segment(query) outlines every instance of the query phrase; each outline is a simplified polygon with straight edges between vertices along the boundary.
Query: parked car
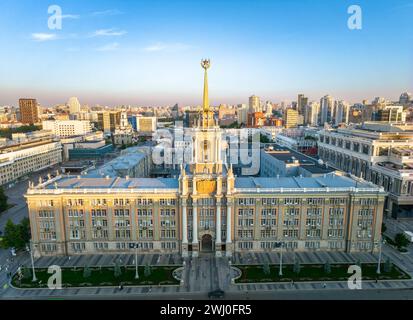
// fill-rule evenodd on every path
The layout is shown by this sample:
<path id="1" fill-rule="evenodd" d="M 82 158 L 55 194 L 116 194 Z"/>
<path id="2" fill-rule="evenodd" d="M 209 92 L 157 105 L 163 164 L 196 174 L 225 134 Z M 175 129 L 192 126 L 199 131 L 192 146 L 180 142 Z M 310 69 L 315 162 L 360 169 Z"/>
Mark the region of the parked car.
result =
<path id="1" fill-rule="evenodd" d="M 210 299 L 217 298 L 215 299 L 220 299 L 224 298 L 225 292 L 219 289 L 218 290 L 212 291 L 208 293 L 208 298 Z"/>

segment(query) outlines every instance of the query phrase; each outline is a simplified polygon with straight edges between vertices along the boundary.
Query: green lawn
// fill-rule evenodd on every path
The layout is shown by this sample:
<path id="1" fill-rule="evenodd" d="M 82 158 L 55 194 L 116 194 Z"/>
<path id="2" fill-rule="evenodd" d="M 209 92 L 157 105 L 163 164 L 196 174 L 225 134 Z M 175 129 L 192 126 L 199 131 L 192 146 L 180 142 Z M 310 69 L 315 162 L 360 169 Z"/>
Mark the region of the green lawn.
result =
<path id="1" fill-rule="evenodd" d="M 262 265 L 236 265 L 242 272 L 241 277 L 234 282 L 238 283 L 278 282 L 289 282 L 293 280 L 297 282 L 308 281 L 347 281 L 351 274 L 347 273 L 349 264 L 331 264 L 331 271 L 328 275 L 324 270 L 324 265 L 316 264 L 303 264 L 299 274 L 293 273 L 293 265 L 283 265 L 283 277 L 278 276 L 279 270 L 279 265 L 270 265 L 270 274 L 265 274 Z M 410 276 L 393 264 L 392 270 L 388 273 L 384 272 L 384 263 L 381 267 L 381 275 L 376 274 L 377 264 L 362 264 L 362 280 L 375 280 L 376 278 L 380 280 L 403 279 L 410 279 Z"/>
<path id="2" fill-rule="evenodd" d="M 173 270 L 178 269 L 178 266 L 151 266 L 151 274 L 146 278 L 144 274 L 144 266 L 139 266 L 139 279 L 135 279 L 135 266 L 130 266 L 126 267 L 122 266 L 121 268 L 122 274 L 118 277 L 114 277 L 114 267 L 91 267 L 91 274 L 89 278 L 84 278 L 83 273 L 83 267 L 69 268 L 62 268 L 62 287 L 88 287 L 95 286 L 99 287 L 112 286 L 118 286 L 121 282 L 124 286 L 133 285 L 146 285 L 150 286 L 161 285 L 176 285 L 180 283 L 172 275 Z M 24 288 L 46 288 L 49 277 L 53 274 L 47 274 L 47 268 L 38 268 L 36 271 L 36 276 L 39 282 L 32 283 L 32 277 L 19 281 L 17 274 L 13 277 L 12 283 L 15 287 Z"/>

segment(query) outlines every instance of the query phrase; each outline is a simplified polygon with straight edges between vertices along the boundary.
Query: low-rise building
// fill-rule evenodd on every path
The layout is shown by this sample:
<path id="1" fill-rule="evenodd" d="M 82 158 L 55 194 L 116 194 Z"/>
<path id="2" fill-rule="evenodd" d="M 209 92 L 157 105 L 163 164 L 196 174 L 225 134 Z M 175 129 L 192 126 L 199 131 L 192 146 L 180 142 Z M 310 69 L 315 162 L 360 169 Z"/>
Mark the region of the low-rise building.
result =
<path id="1" fill-rule="evenodd" d="M 107 154 L 113 152 L 114 149 L 112 144 L 108 144 L 103 140 L 96 141 L 86 141 L 74 143 L 73 148 L 69 149 L 68 152 L 69 156 L 69 160 L 76 160 L 91 159 L 89 160 L 101 159 Z"/>
<path id="2" fill-rule="evenodd" d="M 396 218 L 413 217 L 413 124 L 392 124 L 381 122 L 367 122 L 362 125 L 335 129 L 325 129 L 319 132 L 319 157 L 330 165 L 372 182 L 384 188 L 388 193 L 385 209 L 388 214 Z"/>
<path id="3" fill-rule="evenodd" d="M 42 122 L 43 128 L 44 130 L 48 130 L 53 132 L 53 134 L 59 137 L 84 136 L 92 131 L 91 122 L 87 120 L 65 120 L 67 121 L 59 120 L 48 120 Z"/>
<path id="4" fill-rule="evenodd" d="M 19 178 L 55 165 L 62 161 L 62 146 L 60 142 L 52 139 L 39 139 L 33 141 L 15 144 L 0 148 L 0 185 L 12 182 Z"/>
<path id="5" fill-rule="evenodd" d="M 270 146 L 265 149 L 261 149 L 260 166 L 260 176 L 265 177 L 314 177 L 323 176 L 330 173 L 337 172 L 337 170 L 331 167 L 326 166 L 322 161 L 318 161 L 301 153 L 296 152 L 290 149 L 277 145 Z"/>

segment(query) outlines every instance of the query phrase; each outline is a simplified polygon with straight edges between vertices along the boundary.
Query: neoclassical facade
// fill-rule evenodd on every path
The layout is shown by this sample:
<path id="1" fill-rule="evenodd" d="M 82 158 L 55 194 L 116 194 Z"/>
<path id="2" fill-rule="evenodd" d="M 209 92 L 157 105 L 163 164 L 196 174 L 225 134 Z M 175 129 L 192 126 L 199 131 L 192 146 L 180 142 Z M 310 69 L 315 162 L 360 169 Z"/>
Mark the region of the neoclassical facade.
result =
<path id="1" fill-rule="evenodd" d="M 135 178 L 75 176 L 58 176 L 35 186 L 31 185 L 26 195 L 29 211 L 34 248 L 37 255 L 61 255 L 115 253 L 133 253 L 136 243 L 140 253 L 179 253 L 183 256 L 195 257 L 203 253 L 212 253 L 218 256 L 230 256 L 235 252 L 279 250 L 280 245 L 287 250 L 330 250 L 350 252 L 355 251 L 376 251 L 381 239 L 381 228 L 385 193 L 383 189 L 361 180 L 357 181 L 346 177 L 333 174 L 317 177 L 235 177 L 231 166 L 222 157 L 222 139 L 220 130 L 209 107 L 207 73 L 210 61 L 202 61 L 205 73 L 203 108 L 193 135 L 193 163 L 182 165 L 179 179 L 165 178 Z"/>

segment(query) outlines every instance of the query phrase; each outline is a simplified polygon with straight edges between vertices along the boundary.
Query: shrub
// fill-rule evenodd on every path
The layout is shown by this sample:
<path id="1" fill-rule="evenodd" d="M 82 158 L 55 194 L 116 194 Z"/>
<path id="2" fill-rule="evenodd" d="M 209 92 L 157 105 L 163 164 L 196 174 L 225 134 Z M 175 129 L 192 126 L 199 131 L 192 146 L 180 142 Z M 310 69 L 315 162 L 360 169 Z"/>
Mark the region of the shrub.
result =
<path id="1" fill-rule="evenodd" d="M 330 274 L 331 272 L 331 266 L 329 262 L 330 261 L 327 261 L 324 266 L 324 271 L 326 274 Z"/>
<path id="2" fill-rule="evenodd" d="M 116 263 L 115 262 L 114 272 L 114 276 L 117 278 L 121 276 L 122 274 L 122 272 L 120 266 Z"/>
<path id="3" fill-rule="evenodd" d="M 264 262 L 263 269 L 264 274 L 269 275 L 270 273 L 270 266 L 268 262 L 266 262 L 265 264 Z"/>
<path id="4" fill-rule="evenodd" d="M 390 258 L 388 257 L 385 262 L 384 267 L 384 272 L 389 273 L 393 270 L 392 269 L 393 266 Z"/>
<path id="5" fill-rule="evenodd" d="M 92 272 L 89 266 L 85 266 L 83 272 L 83 278 L 85 278 L 85 279 L 90 277 Z"/>
<path id="6" fill-rule="evenodd" d="M 146 266 L 145 264 L 144 271 L 144 275 L 145 277 L 149 277 L 151 274 L 151 268 L 148 263 Z"/>
<path id="7" fill-rule="evenodd" d="M 293 272 L 297 274 L 299 274 L 301 270 L 301 266 L 298 260 L 297 260 L 294 265 L 293 268 Z"/>

